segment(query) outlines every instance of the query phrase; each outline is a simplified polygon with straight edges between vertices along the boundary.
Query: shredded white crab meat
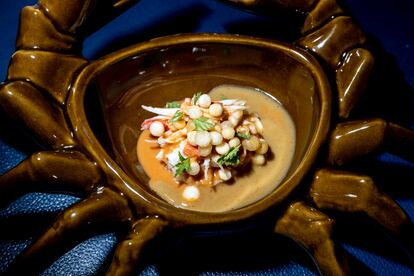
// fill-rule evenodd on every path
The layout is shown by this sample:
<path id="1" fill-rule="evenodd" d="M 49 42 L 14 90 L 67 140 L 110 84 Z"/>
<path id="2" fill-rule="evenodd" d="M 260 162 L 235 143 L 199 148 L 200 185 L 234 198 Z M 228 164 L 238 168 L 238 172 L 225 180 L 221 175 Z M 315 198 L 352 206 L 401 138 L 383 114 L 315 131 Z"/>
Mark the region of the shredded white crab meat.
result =
<path id="1" fill-rule="evenodd" d="M 230 112 L 238 110 L 246 110 L 247 108 L 246 106 L 238 105 L 231 105 L 227 106 L 224 106 L 224 109 L 229 112 Z"/>
<path id="2" fill-rule="evenodd" d="M 164 151 L 165 150 L 161 149 L 156 156 L 156 159 L 160 161 L 163 159 L 165 154 L 164 155 Z"/>
<path id="3" fill-rule="evenodd" d="M 236 105 L 244 105 L 242 106 L 246 105 L 246 101 L 238 99 L 226 99 L 224 100 L 216 101 L 213 103 L 220 103 L 225 106 Z"/>
<path id="4" fill-rule="evenodd" d="M 167 120 L 171 117 L 169 116 L 163 115 L 160 115 L 153 117 L 145 120 L 144 122 L 148 121 L 163 120 Z"/>
<path id="5" fill-rule="evenodd" d="M 175 113 L 181 109 L 179 108 L 160 108 L 148 106 L 143 105 L 141 106 L 144 110 L 160 115 L 172 117 Z"/>
<path id="6" fill-rule="evenodd" d="M 207 180 L 208 178 L 208 171 L 210 167 L 210 158 L 206 158 L 206 160 L 205 158 L 203 163 L 204 173 L 204 179 Z"/>
<path id="7" fill-rule="evenodd" d="M 180 143 L 178 147 L 174 148 L 170 153 L 166 155 L 166 159 L 167 157 L 169 167 L 173 167 L 175 173 L 175 167 L 180 161 L 178 152 L 179 153 L 184 157 L 187 157 L 183 151 L 184 147 L 186 142 L 184 141 Z"/>

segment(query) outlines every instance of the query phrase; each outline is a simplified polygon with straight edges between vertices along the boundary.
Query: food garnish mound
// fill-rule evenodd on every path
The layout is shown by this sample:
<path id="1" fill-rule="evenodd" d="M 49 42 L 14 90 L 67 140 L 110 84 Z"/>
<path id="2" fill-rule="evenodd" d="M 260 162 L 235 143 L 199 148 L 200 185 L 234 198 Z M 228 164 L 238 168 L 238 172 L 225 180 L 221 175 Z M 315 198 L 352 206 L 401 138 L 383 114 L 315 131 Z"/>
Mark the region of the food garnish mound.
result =
<path id="1" fill-rule="evenodd" d="M 257 113 L 249 113 L 246 101 L 239 99 L 227 99 L 215 101 L 207 94 L 197 93 L 191 98 L 186 98 L 181 102 L 168 102 L 164 108 L 151 107 L 142 105 L 142 108 L 158 115 L 144 121 L 141 126 L 141 130 L 149 130 L 152 137 L 157 138 L 146 140 L 146 142 L 157 144 L 161 149 L 155 157 L 162 162 L 173 175 L 175 180 L 186 185 L 182 195 L 188 201 L 199 199 L 199 192 L 198 185 L 204 185 L 210 187 L 231 180 L 239 169 L 251 162 L 255 165 L 264 165 L 269 147 L 263 136 L 263 125 Z"/>

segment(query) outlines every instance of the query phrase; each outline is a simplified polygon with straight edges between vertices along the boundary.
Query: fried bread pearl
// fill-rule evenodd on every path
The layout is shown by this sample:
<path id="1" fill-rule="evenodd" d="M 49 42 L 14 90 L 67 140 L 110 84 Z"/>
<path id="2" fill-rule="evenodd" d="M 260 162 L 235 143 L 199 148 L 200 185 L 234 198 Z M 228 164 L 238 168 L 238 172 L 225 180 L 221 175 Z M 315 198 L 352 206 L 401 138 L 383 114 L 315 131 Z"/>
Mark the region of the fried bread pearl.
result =
<path id="1" fill-rule="evenodd" d="M 185 120 L 178 120 L 180 121 L 173 122 L 173 126 L 177 129 L 182 129 L 186 127 L 186 123 Z"/>
<path id="2" fill-rule="evenodd" d="M 196 128 L 194 123 L 191 119 L 190 122 L 189 120 L 186 127 L 187 129 L 187 131 L 192 131 L 196 129 L 194 128 Z"/>
<path id="3" fill-rule="evenodd" d="M 202 117 L 202 111 L 199 107 L 195 106 L 192 107 L 188 109 L 188 114 L 191 119 L 197 119 L 201 117 Z"/>
<path id="4" fill-rule="evenodd" d="M 247 139 L 243 139 L 243 140 L 242 144 L 245 149 L 249 151 L 255 151 L 259 148 L 260 144 L 260 143 L 259 139 L 255 136 L 254 135 Z"/>
<path id="5" fill-rule="evenodd" d="M 223 155 L 227 154 L 230 149 L 230 145 L 229 147 L 228 143 L 223 143 L 221 144 L 216 146 L 215 149 L 218 154 Z"/>
<path id="6" fill-rule="evenodd" d="M 186 186 L 182 194 L 183 198 L 187 200 L 188 201 L 193 201 L 197 200 L 200 196 L 200 192 L 198 188 L 194 186 Z"/>
<path id="7" fill-rule="evenodd" d="M 253 156 L 252 159 L 253 164 L 258 165 L 264 165 L 265 163 L 265 159 L 264 155 L 260 154 L 257 154 Z"/>
<path id="8" fill-rule="evenodd" d="M 237 147 L 241 143 L 239 138 L 235 137 L 233 138 L 228 142 L 230 147 Z"/>
<path id="9" fill-rule="evenodd" d="M 199 98 L 197 102 L 197 103 L 200 107 L 207 108 L 209 107 L 211 103 L 211 99 L 209 95 L 205 94 L 202 94 Z"/>
<path id="10" fill-rule="evenodd" d="M 191 161 L 190 164 L 190 169 L 188 170 L 188 174 L 193 176 L 198 174 L 200 171 L 200 165 L 195 161 Z"/>
<path id="11" fill-rule="evenodd" d="M 228 120 L 235 126 L 237 126 L 240 122 L 241 119 L 243 115 L 243 111 L 241 110 L 237 110 L 235 111 L 229 116 Z"/>
<path id="12" fill-rule="evenodd" d="M 227 120 L 222 122 L 221 121 L 220 125 L 222 129 L 226 128 L 227 127 L 233 127 L 233 124 L 229 121 Z"/>
<path id="13" fill-rule="evenodd" d="M 218 132 L 217 131 L 213 131 L 211 132 L 210 133 L 211 138 L 212 142 L 212 145 L 218 145 L 222 143 L 223 139 L 222 135 Z"/>
<path id="14" fill-rule="evenodd" d="M 221 135 L 222 133 L 223 138 L 224 138 L 228 140 L 232 139 L 234 137 L 235 133 L 235 132 L 234 128 L 230 127 L 224 127 L 222 130 Z"/>
<path id="15" fill-rule="evenodd" d="M 259 154 L 266 154 L 269 148 L 268 144 L 267 143 L 264 139 L 260 139 L 260 145 L 258 149 L 257 151 L 256 149 L 256 153 Z"/>
<path id="16" fill-rule="evenodd" d="M 204 131 L 200 131 L 198 132 L 197 132 L 195 137 L 196 139 L 196 144 L 201 147 L 206 147 L 210 145 L 211 143 L 211 137 L 209 133 L 210 132 Z"/>
<path id="17" fill-rule="evenodd" d="M 160 122 L 156 121 L 152 123 L 151 124 L 149 129 L 151 134 L 152 135 L 156 137 L 159 137 L 163 135 L 165 131 L 164 125 Z"/>
<path id="18" fill-rule="evenodd" d="M 206 147 L 199 147 L 199 152 L 200 156 L 205 157 L 209 156 L 210 155 L 212 150 L 212 146 L 210 145 Z"/>
<path id="19" fill-rule="evenodd" d="M 223 112 L 223 108 L 221 104 L 218 104 L 214 103 L 216 104 L 211 104 L 209 107 L 209 112 L 211 116 L 217 117 L 221 116 Z"/>
<path id="20" fill-rule="evenodd" d="M 218 171 L 218 175 L 221 180 L 226 181 L 230 179 L 231 179 L 232 175 L 230 170 L 225 169 L 221 169 Z"/>
<path id="21" fill-rule="evenodd" d="M 195 131 L 191 131 L 187 133 L 187 139 L 190 145 L 195 146 L 197 146 L 196 140 L 196 136 L 197 132 Z"/>

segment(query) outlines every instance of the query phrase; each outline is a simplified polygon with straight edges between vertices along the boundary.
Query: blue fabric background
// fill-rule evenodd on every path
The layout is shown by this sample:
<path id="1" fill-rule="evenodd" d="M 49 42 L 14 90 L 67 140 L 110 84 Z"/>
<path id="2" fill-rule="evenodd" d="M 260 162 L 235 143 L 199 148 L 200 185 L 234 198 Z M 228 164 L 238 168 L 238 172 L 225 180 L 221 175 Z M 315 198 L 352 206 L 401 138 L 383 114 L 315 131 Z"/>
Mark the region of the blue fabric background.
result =
<path id="1" fill-rule="evenodd" d="M 365 103 L 371 113 L 413 128 L 414 124 L 414 23 L 410 1 L 396 0 L 392 2 L 369 0 L 365 1 L 347 0 L 345 2 L 358 22 L 369 36 L 377 57 L 377 71 L 374 75 Z M 84 46 L 84 55 L 92 60 L 109 52 L 131 44 L 157 36 L 186 32 L 239 33 L 260 36 L 273 37 L 272 29 L 267 25 L 273 21 L 240 11 L 211 0 L 144 0 L 86 39 Z M 171 245 L 143 271 L 143 275 L 173 274 L 188 275 L 310 275 L 317 273 L 309 257 L 295 244 L 283 238 L 257 237 L 229 237 L 194 239 Z M 398 275 L 414 275 L 413 262 L 402 248 L 374 227 L 360 222 L 349 221 L 339 224 L 348 229 L 337 235 L 343 247 L 349 253 L 359 274 Z M 0 275 L 10 262 L 32 239 L 31 234 L 13 235 L 6 230 L 13 225 L 9 218 L 40 218 L 32 227 L 45 227 L 59 211 L 79 200 L 71 196 L 34 193 L 22 197 L 0 212 Z M 356 169 L 366 171 L 375 176 L 381 188 L 395 198 L 413 219 L 414 215 L 414 165 L 389 154 L 381 154 L 371 165 L 359 164 Z M 99 267 L 108 263 L 108 254 L 112 252 L 117 239 L 116 235 L 108 233 L 90 239 L 71 250 L 45 271 L 43 275 L 90 275 L 102 272 Z M 0 117 L 0 175 L 10 169 L 32 152 L 38 150 L 37 146 L 16 128 Z M 0 76 L 5 76 L 9 59 L 14 50 L 14 44 L 17 28 L 19 10 L 26 5 L 32 5 L 35 1 L 17 0 L 2 0 L 0 12 Z M 249 239 L 246 245 L 240 246 L 240 239 Z"/>

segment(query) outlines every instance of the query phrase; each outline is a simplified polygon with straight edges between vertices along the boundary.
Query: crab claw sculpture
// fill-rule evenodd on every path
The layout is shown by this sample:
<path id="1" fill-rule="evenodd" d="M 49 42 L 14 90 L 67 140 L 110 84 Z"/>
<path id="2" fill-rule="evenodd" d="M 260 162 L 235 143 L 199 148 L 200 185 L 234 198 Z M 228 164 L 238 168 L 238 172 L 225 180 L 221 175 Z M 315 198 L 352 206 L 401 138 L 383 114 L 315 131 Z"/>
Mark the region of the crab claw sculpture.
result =
<path id="1" fill-rule="evenodd" d="M 85 199 L 68 208 L 56 218 L 54 223 L 16 258 L 6 272 L 11 275 L 19 275 L 39 273 L 67 250 L 88 237 L 102 231 L 128 229 L 128 233 L 117 247 L 107 275 L 129 275 L 135 271 L 148 244 L 165 230 L 226 225 L 253 219 L 263 213 L 274 213 L 276 220 L 274 233 L 286 235 L 302 244 L 313 256 L 322 274 L 341 275 L 350 273 L 347 263 L 335 246 L 331 237 L 334 220 L 323 211 L 355 212 L 362 213 L 396 235 L 401 235 L 411 223 L 405 212 L 388 196 L 378 190 L 372 178 L 339 169 L 342 165 L 347 164 L 360 157 L 381 150 L 387 150 L 414 162 L 414 131 L 380 119 L 347 120 L 363 91 L 375 61 L 369 49 L 365 48 L 366 38 L 363 32 L 334 0 L 251 0 L 229 1 L 234 4 L 252 10 L 286 9 L 300 11 L 304 17 L 302 37 L 289 48 L 267 40 L 215 35 L 185 35 L 169 38 L 161 38 L 119 52 L 91 63 L 80 55 L 83 35 L 131 5 L 134 1 L 39 0 L 38 5 L 22 8 L 15 52 L 11 59 L 6 81 L 0 88 L 0 108 L 9 119 L 25 128 L 45 147 L 45 151 L 35 153 L 11 170 L 0 177 L 0 203 L 4 206 L 26 193 L 37 191 L 56 191 L 82 194 Z M 95 139 L 86 119 L 83 97 L 88 83 L 110 65 L 141 52 L 150 51 L 158 47 L 199 42 L 230 43 L 287 50 L 296 58 L 306 60 L 319 75 L 321 108 L 324 118 L 319 121 L 310 148 L 298 170 L 284 187 L 253 206 L 223 214 L 203 214 L 177 209 L 156 198 L 123 171 Z M 326 75 L 335 77 L 331 87 L 327 86 Z"/>

